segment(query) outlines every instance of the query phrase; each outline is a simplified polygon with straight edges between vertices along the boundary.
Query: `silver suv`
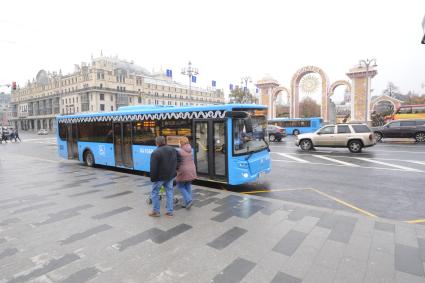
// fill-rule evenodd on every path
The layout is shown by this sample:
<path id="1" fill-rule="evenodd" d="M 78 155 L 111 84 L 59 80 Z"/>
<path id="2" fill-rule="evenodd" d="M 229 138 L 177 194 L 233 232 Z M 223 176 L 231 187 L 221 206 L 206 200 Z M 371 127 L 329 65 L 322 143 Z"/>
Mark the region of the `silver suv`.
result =
<path id="1" fill-rule="evenodd" d="M 339 124 L 337 125 L 327 125 L 312 133 L 301 134 L 296 137 L 295 145 L 300 147 L 303 150 L 310 150 L 316 147 L 346 147 L 353 153 L 358 153 L 362 151 L 362 148 L 372 146 L 376 144 L 376 140 L 372 131 L 366 124 Z"/>

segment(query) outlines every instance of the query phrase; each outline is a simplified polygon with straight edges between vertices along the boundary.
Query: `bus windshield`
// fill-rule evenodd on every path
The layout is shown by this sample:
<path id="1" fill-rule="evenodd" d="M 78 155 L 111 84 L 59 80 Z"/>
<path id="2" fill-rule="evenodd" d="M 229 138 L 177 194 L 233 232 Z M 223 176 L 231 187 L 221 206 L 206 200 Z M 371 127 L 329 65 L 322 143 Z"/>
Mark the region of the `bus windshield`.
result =
<path id="1" fill-rule="evenodd" d="M 244 154 L 259 151 L 267 148 L 267 144 L 265 140 L 265 133 L 267 125 L 267 120 L 265 115 L 254 115 L 250 117 L 251 125 L 249 125 L 248 119 L 233 119 L 234 155 Z"/>

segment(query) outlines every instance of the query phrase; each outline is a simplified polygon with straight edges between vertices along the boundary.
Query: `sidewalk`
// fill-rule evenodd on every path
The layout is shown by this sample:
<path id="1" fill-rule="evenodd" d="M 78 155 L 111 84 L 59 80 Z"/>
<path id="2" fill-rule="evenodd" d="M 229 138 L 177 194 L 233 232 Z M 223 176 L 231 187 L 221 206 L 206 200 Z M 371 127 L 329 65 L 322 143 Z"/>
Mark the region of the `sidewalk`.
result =
<path id="1" fill-rule="evenodd" d="M 149 178 L 107 170 L 86 168 L 75 162 L 46 162 L 41 159 L 21 156 L 17 158 L 3 151 L 0 159 L 0 282 L 231 282 L 425 282 L 424 266 L 425 256 L 425 225 L 414 225 L 382 219 L 373 219 L 360 215 L 221 191 L 195 186 L 193 207 L 190 211 L 177 207 L 173 218 L 151 218 L 146 215 L 151 210 L 145 200 L 150 190 Z"/>

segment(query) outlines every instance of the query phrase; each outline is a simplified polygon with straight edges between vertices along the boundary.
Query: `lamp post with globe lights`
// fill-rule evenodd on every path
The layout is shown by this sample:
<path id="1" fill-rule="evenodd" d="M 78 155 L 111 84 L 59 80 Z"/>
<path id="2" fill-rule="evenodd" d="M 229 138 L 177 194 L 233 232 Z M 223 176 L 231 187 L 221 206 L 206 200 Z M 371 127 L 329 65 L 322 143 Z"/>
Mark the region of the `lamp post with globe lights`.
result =
<path id="1" fill-rule="evenodd" d="M 363 59 L 359 61 L 359 67 L 362 68 L 366 68 L 366 90 L 365 109 L 365 121 L 366 125 L 368 123 L 369 113 L 370 85 L 370 80 L 369 71 L 370 67 L 374 68 L 377 67 L 376 60 L 376 59 L 372 58 L 374 59 L 369 59 L 363 60 Z"/>
<path id="2" fill-rule="evenodd" d="M 191 102 L 192 100 L 191 91 L 191 87 L 192 77 L 199 74 L 199 72 L 197 68 L 193 67 L 191 61 L 189 61 L 187 69 L 186 67 L 182 69 L 181 74 L 186 75 L 189 77 L 189 98 Z"/>
<path id="3" fill-rule="evenodd" d="M 247 89 L 248 91 L 247 86 L 248 82 L 251 83 L 252 83 L 252 80 L 250 76 L 245 76 L 241 78 L 241 85 L 244 85 L 244 89 L 243 91 L 244 95 L 242 101 L 242 103 L 246 103 L 247 101 Z"/>

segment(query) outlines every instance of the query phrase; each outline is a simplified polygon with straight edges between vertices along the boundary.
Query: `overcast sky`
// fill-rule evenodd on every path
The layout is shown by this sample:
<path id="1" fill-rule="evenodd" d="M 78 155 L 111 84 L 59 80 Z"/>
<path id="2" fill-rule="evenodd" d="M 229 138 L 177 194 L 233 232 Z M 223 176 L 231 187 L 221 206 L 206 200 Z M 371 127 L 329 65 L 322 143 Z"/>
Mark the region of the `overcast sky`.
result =
<path id="1" fill-rule="evenodd" d="M 166 0 L 144 1 L 42 1 L 15 1 L 2 1 L 0 15 L 0 85 L 16 80 L 22 87 L 28 79 L 34 78 L 39 70 L 72 72 L 75 64 L 90 61 L 91 55 L 98 56 L 102 50 L 104 55 L 117 55 L 121 58 L 131 60 L 149 70 L 172 69 L 176 81 L 188 82 L 179 72 L 191 60 L 200 71 L 197 86 L 207 87 L 216 79 L 218 88 L 223 88 L 227 92 L 229 83 L 239 84 L 241 76 L 251 76 L 254 82 L 268 74 L 278 80 L 281 85 L 289 87 L 292 75 L 300 68 L 307 65 L 316 65 L 326 72 L 331 82 L 341 79 L 348 79 L 345 73 L 361 59 L 377 58 L 378 74 L 372 81 L 373 94 L 380 94 L 388 82 L 392 81 L 403 91 L 413 90 L 424 93 L 425 89 L 420 87 L 425 81 L 425 45 L 420 44 L 423 34 L 421 25 L 425 12 L 425 0 L 395 1 L 374 1 L 368 0 L 346 1 L 259 1 L 205 1 Z"/>

